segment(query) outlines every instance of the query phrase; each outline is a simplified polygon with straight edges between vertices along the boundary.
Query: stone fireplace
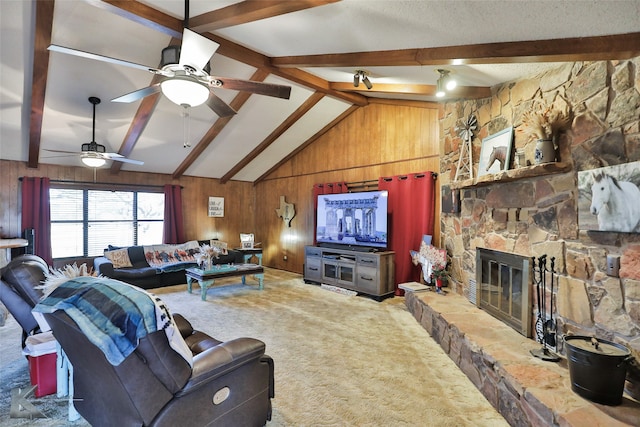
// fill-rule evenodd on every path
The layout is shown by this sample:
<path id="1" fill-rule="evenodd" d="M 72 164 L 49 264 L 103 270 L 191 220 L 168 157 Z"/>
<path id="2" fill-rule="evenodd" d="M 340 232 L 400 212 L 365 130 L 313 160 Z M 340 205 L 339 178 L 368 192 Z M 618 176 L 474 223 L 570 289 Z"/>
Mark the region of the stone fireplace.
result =
<path id="1" fill-rule="evenodd" d="M 558 334 L 592 335 L 625 344 L 640 361 L 640 233 L 618 233 L 579 230 L 577 172 L 640 160 L 640 57 L 626 61 L 602 61 L 570 63 L 540 75 L 492 88 L 492 98 L 444 103 L 440 110 L 441 167 L 439 181 L 460 193 L 460 212 L 441 214 L 441 240 L 435 245 L 446 248 L 451 259 L 451 289 L 471 301 L 481 298 L 481 280 L 478 276 L 483 261 L 477 257 L 476 250 L 481 248 L 529 258 L 545 255 L 554 259 L 557 282 L 553 292 L 547 290 L 543 298 L 554 312 L 545 314 L 556 320 Z M 568 107 L 573 113 L 571 128 L 557 137 L 557 162 L 539 165 L 534 164 L 535 141 L 529 141 L 519 130 L 523 113 L 542 101 L 560 108 Z M 524 152 L 526 165 L 517 168 L 513 163 L 505 172 L 477 178 L 477 163 L 483 139 L 510 126 L 515 127 L 513 148 Z M 472 114 L 477 118 L 478 126 L 472 144 L 474 178 L 454 182 L 462 141 L 456 127 Z M 607 255 L 620 257 L 620 277 L 607 274 Z M 530 299 L 528 312 L 532 315 L 534 302 Z M 560 338 L 558 352 L 564 354 Z"/>
<path id="2" fill-rule="evenodd" d="M 532 314 L 531 299 L 531 285 L 529 259 L 518 255 L 478 247 L 476 251 L 477 284 L 475 300 L 478 306 L 517 331 L 526 337 L 531 337 Z"/>

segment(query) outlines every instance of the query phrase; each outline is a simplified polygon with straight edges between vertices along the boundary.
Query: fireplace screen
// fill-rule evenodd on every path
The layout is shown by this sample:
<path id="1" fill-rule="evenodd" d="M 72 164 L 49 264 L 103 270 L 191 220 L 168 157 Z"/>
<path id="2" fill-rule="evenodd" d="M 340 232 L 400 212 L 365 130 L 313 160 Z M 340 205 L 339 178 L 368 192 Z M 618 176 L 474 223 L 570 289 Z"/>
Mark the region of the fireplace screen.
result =
<path id="1" fill-rule="evenodd" d="M 531 321 L 532 309 L 530 305 L 530 294 L 531 290 L 530 277 L 530 262 L 528 258 L 513 254 L 486 249 L 477 249 L 476 261 L 477 275 L 477 290 L 476 301 L 477 305 L 516 330 L 526 337 L 531 337 Z"/>

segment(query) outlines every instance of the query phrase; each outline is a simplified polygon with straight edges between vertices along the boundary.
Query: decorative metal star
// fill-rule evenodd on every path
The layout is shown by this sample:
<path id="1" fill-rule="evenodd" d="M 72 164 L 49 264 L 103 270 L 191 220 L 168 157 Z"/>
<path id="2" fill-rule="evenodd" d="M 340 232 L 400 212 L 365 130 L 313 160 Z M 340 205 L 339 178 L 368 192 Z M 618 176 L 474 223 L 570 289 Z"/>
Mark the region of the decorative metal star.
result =
<path id="1" fill-rule="evenodd" d="M 473 134 L 477 127 L 477 120 L 474 115 L 470 115 L 467 120 L 462 122 L 462 125 L 456 127 L 455 129 L 460 137 L 461 138 L 466 141 L 468 140 L 472 140 L 474 136 Z"/>

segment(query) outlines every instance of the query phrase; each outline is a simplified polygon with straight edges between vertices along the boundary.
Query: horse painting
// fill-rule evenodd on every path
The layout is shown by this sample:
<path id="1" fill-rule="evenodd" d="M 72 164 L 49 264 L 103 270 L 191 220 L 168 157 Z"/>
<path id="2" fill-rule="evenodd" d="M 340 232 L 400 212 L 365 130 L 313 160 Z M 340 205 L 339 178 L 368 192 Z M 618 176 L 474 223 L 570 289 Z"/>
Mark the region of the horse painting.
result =
<path id="1" fill-rule="evenodd" d="M 619 181 L 615 178 L 603 172 L 593 175 L 593 183 L 591 187 L 592 199 L 590 210 L 593 215 L 597 215 L 599 230 L 604 231 L 632 232 L 640 225 L 640 190 L 634 183 L 625 181 Z"/>
<path id="2" fill-rule="evenodd" d="M 487 164 L 486 171 L 490 171 L 489 170 L 496 160 L 500 163 L 500 170 L 504 170 L 505 162 L 507 154 L 507 146 L 496 146 L 495 148 L 494 146 Z"/>

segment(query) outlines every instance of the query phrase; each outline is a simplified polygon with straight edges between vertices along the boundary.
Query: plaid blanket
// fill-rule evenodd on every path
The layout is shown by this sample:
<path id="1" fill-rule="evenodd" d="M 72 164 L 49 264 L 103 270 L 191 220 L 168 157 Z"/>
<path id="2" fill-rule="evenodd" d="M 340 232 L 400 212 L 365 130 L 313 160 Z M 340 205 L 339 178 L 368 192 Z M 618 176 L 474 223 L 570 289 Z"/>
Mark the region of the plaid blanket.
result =
<path id="1" fill-rule="evenodd" d="M 110 278 L 81 276 L 69 280 L 61 284 L 44 299 L 34 307 L 33 312 L 51 313 L 57 310 L 62 310 L 77 323 L 81 330 L 93 344 L 100 348 L 109 362 L 114 365 L 118 365 L 136 349 L 140 338 L 159 330 L 165 330 L 172 347 L 191 364 L 192 355 L 181 336 L 166 306 L 156 297 L 137 287 Z"/>

